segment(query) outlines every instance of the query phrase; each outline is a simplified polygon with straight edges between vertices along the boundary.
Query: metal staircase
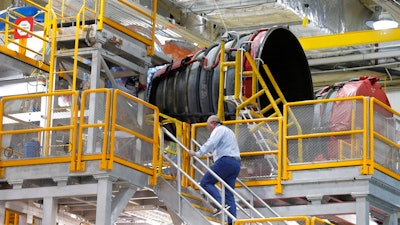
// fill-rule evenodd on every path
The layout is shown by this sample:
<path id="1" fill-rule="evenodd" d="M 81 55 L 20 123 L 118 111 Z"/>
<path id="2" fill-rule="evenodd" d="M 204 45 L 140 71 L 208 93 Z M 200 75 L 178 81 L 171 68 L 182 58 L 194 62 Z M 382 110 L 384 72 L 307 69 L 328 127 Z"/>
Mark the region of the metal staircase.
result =
<path id="1" fill-rule="evenodd" d="M 240 218 L 234 218 L 229 212 L 223 209 L 222 218 L 213 218 L 212 215 L 215 210 L 215 206 L 221 208 L 223 207 L 201 187 L 197 181 L 192 178 L 189 174 L 182 169 L 180 161 L 176 162 L 165 152 L 163 156 L 170 166 L 176 169 L 177 173 L 174 179 L 167 179 L 160 177 L 156 188 L 156 192 L 160 199 L 163 200 L 168 207 L 172 208 L 178 217 L 187 222 L 194 225 L 219 223 L 225 224 L 226 220 L 226 215 L 235 220 Z M 256 194 L 239 179 L 236 180 L 240 184 L 241 194 L 228 186 L 225 182 L 209 169 L 207 165 L 197 158 L 192 158 L 191 166 L 196 171 L 203 174 L 201 171 L 207 170 L 217 178 L 221 184 L 220 191 L 225 192 L 227 189 L 233 193 L 237 202 L 238 214 L 242 218 L 254 218 L 279 217 L 279 215 L 261 198 Z M 185 151 L 188 151 L 187 147 L 182 144 L 174 135 L 170 133 L 167 129 L 163 128 L 161 133 L 162 137 L 166 135 L 174 141 Z M 264 212 L 264 216 L 254 207 L 254 202 L 249 200 L 249 196 L 260 204 Z M 182 179 L 188 179 L 192 186 L 182 186 Z M 182 157 L 180 151 L 177 151 L 177 158 Z M 273 224 L 287 224 L 285 221 Z M 194 144 L 199 145 L 196 141 L 192 140 Z M 220 196 L 224 199 L 224 194 Z"/>

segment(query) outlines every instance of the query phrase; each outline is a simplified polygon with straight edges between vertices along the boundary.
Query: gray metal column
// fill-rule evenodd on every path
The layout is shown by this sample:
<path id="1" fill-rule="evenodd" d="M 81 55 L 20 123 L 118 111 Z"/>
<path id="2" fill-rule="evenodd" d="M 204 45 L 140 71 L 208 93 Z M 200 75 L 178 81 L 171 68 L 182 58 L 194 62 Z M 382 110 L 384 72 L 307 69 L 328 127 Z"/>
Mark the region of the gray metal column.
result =
<path id="1" fill-rule="evenodd" d="M 5 209 L 6 211 L 5 205 L 5 201 L 0 201 L 0 221 L 4 221 L 5 219 Z"/>
<path id="2" fill-rule="evenodd" d="M 93 49 L 94 49 L 92 53 L 91 72 L 89 76 L 90 89 L 95 89 L 100 88 L 100 81 L 101 61 L 101 57 L 102 59 L 100 48 L 101 50 L 101 44 L 97 43 Z M 95 129 L 89 129 L 88 132 L 87 151 L 88 153 L 97 152 L 97 153 L 101 152 L 102 143 L 99 142 L 97 137 L 102 134 L 100 134 L 99 130 Z M 98 99 L 98 95 L 92 93 L 89 97 L 89 111 L 88 124 L 94 124 L 98 123 L 99 116 L 98 113 L 99 113 L 97 109 L 100 108 L 96 105 L 101 101 Z M 105 121 L 100 121 L 103 122 Z"/>
<path id="3" fill-rule="evenodd" d="M 58 199 L 57 199 L 53 197 L 45 197 L 43 200 L 43 214 L 42 223 L 45 224 L 50 224 L 48 225 L 56 224 L 56 220 L 58 203 Z"/>
<path id="4" fill-rule="evenodd" d="M 368 193 L 352 193 L 352 195 L 356 200 L 356 224 L 370 225 L 369 224 L 369 202 L 367 201 L 367 197 Z"/>
<path id="5" fill-rule="evenodd" d="M 28 215 L 20 214 L 19 217 L 19 224 L 17 225 L 26 225 L 31 224 L 33 223 L 28 223 Z"/>
<path id="6" fill-rule="evenodd" d="M 91 66 L 90 83 L 90 88 L 92 89 L 101 88 L 100 81 L 101 81 L 100 77 L 101 67 L 101 50 L 102 46 L 100 43 L 96 43 L 96 44 L 94 47 L 95 50 L 92 53 L 92 62 Z"/>
<path id="7" fill-rule="evenodd" d="M 128 203 L 136 191 L 132 188 L 130 187 L 126 187 L 128 188 L 121 188 L 116 195 L 113 200 L 111 206 L 112 204 L 112 210 L 111 221 L 114 223 L 118 218 L 121 213 L 126 207 Z"/>
<path id="8" fill-rule="evenodd" d="M 102 176 L 95 176 L 95 177 L 98 181 L 97 196 L 96 217 L 96 225 L 111 225 L 111 214 L 112 204 L 111 206 L 112 198 L 112 182 L 115 178 L 109 176 L 109 175 L 106 175 Z"/>

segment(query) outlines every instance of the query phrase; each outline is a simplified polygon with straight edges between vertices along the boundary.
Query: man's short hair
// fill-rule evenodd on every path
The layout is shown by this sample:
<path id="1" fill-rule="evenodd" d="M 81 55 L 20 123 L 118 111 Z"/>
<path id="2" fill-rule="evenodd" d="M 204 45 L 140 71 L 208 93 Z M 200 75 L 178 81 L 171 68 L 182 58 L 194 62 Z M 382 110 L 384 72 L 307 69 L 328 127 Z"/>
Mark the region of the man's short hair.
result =
<path id="1" fill-rule="evenodd" d="M 215 115 L 213 115 L 209 116 L 209 118 L 207 119 L 207 123 L 213 123 L 211 122 L 221 123 L 220 119 Z"/>

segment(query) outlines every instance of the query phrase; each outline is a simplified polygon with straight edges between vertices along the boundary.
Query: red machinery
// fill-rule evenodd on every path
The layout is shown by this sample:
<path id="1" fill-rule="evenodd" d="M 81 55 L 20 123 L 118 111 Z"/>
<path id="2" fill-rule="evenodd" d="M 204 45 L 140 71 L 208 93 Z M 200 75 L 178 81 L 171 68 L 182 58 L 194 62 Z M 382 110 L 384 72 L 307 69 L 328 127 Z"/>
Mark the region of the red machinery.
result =
<path id="1" fill-rule="evenodd" d="M 362 107 L 357 105 L 355 107 L 351 101 L 337 101 L 324 104 L 316 105 L 314 111 L 313 132 L 329 132 L 344 131 L 357 128 L 360 129 L 363 124 Z M 356 96 L 367 96 L 375 98 L 389 106 L 390 104 L 385 92 L 378 83 L 380 77 L 374 76 L 363 76 L 358 79 L 354 79 L 349 81 L 336 84 L 335 85 L 326 87 L 320 90 L 315 96 L 319 99 L 338 98 Z M 346 135 L 342 136 L 344 137 L 336 136 L 331 136 L 327 148 L 327 154 L 323 153 L 316 155 L 315 160 L 336 159 L 338 158 L 338 141 L 341 140 L 346 141 L 350 138 Z M 385 111 L 380 113 L 386 117 L 392 117 Z M 323 146 L 322 149 L 315 149 L 318 151 L 325 152 Z M 357 115 L 353 115 L 355 112 Z"/>

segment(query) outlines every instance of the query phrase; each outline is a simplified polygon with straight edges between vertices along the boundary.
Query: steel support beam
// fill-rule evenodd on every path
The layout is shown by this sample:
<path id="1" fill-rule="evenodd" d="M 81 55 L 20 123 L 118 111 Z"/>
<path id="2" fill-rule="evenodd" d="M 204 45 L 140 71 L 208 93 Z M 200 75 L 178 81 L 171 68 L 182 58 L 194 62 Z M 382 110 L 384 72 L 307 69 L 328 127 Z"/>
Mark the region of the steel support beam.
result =
<path id="1" fill-rule="evenodd" d="M 219 4 L 210 4 L 206 2 L 202 4 L 201 5 L 201 1 L 197 1 L 197 4 L 194 4 L 189 10 L 192 12 L 197 12 L 212 11 L 216 9 L 216 8 L 221 9 L 225 9 L 243 7 L 253 6 L 256 5 L 270 3 L 274 3 L 278 1 L 274 0 L 255 0 L 239 1 L 235 1 L 229 0 L 231 1 L 226 1 Z"/>
<path id="2" fill-rule="evenodd" d="M 336 34 L 320 36 L 309 37 L 299 38 L 299 41 L 305 51 L 310 50 L 325 49 L 330 48 L 334 48 L 359 45 L 372 44 L 384 42 L 398 41 L 400 38 L 400 28 L 395 29 L 383 30 L 373 30 L 353 32 L 349 32 L 341 34 Z"/>
<path id="3" fill-rule="evenodd" d="M 95 195 L 97 192 L 97 184 L 83 184 L 79 185 L 70 185 L 61 187 L 57 186 L 53 187 L 33 188 L 11 189 L 0 190 L 0 200 L 14 200 L 37 199 L 41 199 L 47 197 L 59 197 L 82 196 L 86 196 Z"/>
<path id="4" fill-rule="evenodd" d="M 112 182 L 116 180 L 116 178 L 106 175 L 102 176 L 96 176 L 96 179 L 98 179 L 97 196 L 96 217 L 96 225 L 112 224 L 111 221 L 111 214 L 112 208 L 111 210 L 112 194 Z"/>
<path id="5" fill-rule="evenodd" d="M 111 222 L 116 222 L 119 216 L 123 211 L 136 191 L 131 188 L 124 188 L 120 190 L 119 190 L 112 202 Z"/>
<path id="6" fill-rule="evenodd" d="M 391 1 L 373 0 L 373 2 L 379 5 L 384 9 L 390 13 L 391 15 L 397 19 L 400 19 L 399 14 L 400 16 L 400 8 L 397 1 L 391 0 Z"/>
<path id="7" fill-rule="evenodd" d="M 56 219 L 58 211 L 58 199 L 57 199 L 53 197 L 46 197 L 44 198 L 43 199 L 43 221 L 42 219 L 43 224 L 56 224 Z"/>

